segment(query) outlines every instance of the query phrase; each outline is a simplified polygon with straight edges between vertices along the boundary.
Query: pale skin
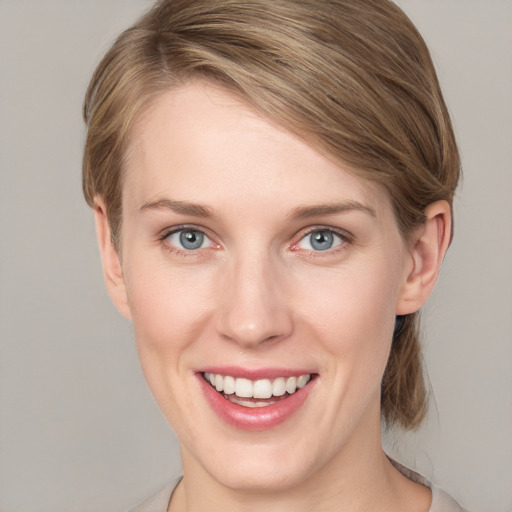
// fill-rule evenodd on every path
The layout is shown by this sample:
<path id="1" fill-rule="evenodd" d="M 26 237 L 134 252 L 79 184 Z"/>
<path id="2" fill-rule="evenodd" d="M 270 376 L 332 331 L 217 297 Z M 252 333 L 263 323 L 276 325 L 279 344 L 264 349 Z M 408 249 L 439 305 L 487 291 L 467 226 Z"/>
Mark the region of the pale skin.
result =
<path id="1" fill-rule="evenodd" d="M 123 192 L 123 220 L 119 250 L 112 245 L 102 197 L 96 197 L 95 216 L 107 287 L 119 311 L 133 322 L 142 368 L 152 392 L 181 442 L 184 476 L 171 501 L 170 512 L 217 511 L 359 511 L 428 512 L 431 500 L 430 490 L 405 478 L 390 464 L 382 450 L 380 428 L 380 384 L 390 348 L 395 317 L 420 310 L 433 289 L 450 239 L 451 213 L 447 202 L 439 201 L 426 208 L 426 223 L 404 239 L 399 231 L 387 193 L 376 185 L 365 182 L 293 135 L 258 115 L 228 92 L 203 82 L 193 82 L 159 95 L 137 120 L 132 133 Z M 197 383 L 197 369 L 209 364 L 227 364 L 254 369 L 269 367 L 304 368 L 319 375 L 305 403 L 284 423 L 257 432 L 236 429 L 219 418 L 202 395 Z M 180 234 L 187 230 L 203 237 L 199 248 L 184 248 Z M 311 233 L 329 237 L 332 243 L 324 250 L 312 245 Z"/>

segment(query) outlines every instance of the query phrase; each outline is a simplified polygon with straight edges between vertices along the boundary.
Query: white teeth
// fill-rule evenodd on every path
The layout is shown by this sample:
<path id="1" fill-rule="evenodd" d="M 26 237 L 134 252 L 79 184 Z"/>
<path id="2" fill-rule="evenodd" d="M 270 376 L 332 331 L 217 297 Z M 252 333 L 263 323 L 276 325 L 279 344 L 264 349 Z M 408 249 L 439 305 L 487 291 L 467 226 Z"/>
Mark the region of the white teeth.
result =
<path id="1" fill-rule="evenodd" d="M 273 396 L 278 397 L 285 395 L 285 393 L 292 394 L 306 385 L 311 379 L 311 374 L 306 374 L 295 377 L 279 377 L 273 380 L 267 379 L 261 379 L 253 381 L 243 378 L 235 378 L 231 376 L 225 376 L 218 374 L 204 373 L 204 377 L 218 392 L 222 392 L 227 395 L 234 395 L 241 398 L 269 399 Z M 268 406 L 268 402 L 257 403 L 259 407 L 263 403 Z M 243 401 L 245 406 L 249 401 Z"/>
<path id="2" fill-rule="evenodd" d="M 284 378 L 280 377 L 280 378 L 275 379 L 272 384 L 272 395 L 277 396 L 281 396 L 285 394 L 286 392 L 286 383 Z"/>
<path id="3" fill-rule="evenodd" d="M 216 390 L 220 392 L 223 391 L 224 381 L 224 380 L 222 376 L 217 374 L 215 377 L 215 384 Z"/>
<path id="4" fill-rule="evenodd" d="M 236 393 L 235 392 L 235 380 L 234 378 L 230 376 L 226 376 L 225 378 L 224 376 L 224 393 L 228 395 Z"/>
<path id="5" fill-rule="evenodd" d="M 286 392 L 290 393 L 288 394 L 292 394 L 296 391 L 297 387 L 297 381 L 296 377 L 289 377 L 286 382 Z"/>
<path id="6" fill-rule="evenodd" d="M 269 402 L 265 401 L 257 402 L 242 398 L 239 398 L 235 395 L 231 395 L 227 398 L 232 402 L 242 406 L 251 408 L 264 407 L 276 402 Z"/>
<path id="7" fill-rule="evenodd" d="M 235 382 L 235 394 L 239 397 L 245 398 L 249 398 L 253 397 L 253 386 L 252 381 L 242 378 L 237 378 Z"/>
<path id="8" fill-rule="evenodd" d="M 297 378 L 297 388 L 299 388 L 299 389 L 303 387 L 308 383 L 310 379 L 310 375 L 302 375 Z"/>
<path id="9" fill-rule="evenodd" d="M 255 398 L 266 399 L 272 397 L 272 384 L 270 380 L 266 379 L 258 380 L 253 384 L 253 397 Z"/>

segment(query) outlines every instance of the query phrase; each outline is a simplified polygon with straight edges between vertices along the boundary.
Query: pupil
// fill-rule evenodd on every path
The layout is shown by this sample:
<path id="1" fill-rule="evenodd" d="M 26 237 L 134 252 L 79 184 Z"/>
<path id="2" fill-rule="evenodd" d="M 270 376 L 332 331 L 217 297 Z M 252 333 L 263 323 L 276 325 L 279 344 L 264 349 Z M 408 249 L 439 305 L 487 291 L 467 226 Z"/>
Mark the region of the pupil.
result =
<path id="1" fill-rule="evenodd" d="M 323 231 L 321 232 L 317 232 L 311 235 L 311 245 L 314 249 L 319 251 L 328 249 L 332 246 L 333 240 L 333 234 L 327 231 Z"/>
<path id="2" fill-rule="evenodd" d="M 202 246 L 203 240 L 203 234 L 197 231 L 184 231 L 180 233 L 180 241 L 182 245 L 185 249 L 196 249 Z"/>

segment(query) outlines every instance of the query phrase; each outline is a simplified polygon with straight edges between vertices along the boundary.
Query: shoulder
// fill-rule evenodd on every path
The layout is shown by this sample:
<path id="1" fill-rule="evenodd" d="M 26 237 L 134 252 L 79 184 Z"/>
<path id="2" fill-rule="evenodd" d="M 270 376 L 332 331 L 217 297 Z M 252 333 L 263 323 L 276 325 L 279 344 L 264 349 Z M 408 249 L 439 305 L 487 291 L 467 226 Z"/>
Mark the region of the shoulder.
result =
<path id="1" fill-rule="evenodd" d="M 168 484 L 158 492 L 129 510 L 126 512 L 167 512 L 171 497 L 181 478 L 178 478 Z"/>
<path id="2" fill-rule="evenodd" d="M 432 490 L 432 501 L 431 506 L 428 512 L 467 512 L 452 498 L 444 491 L 438 487 L 434 485 L 427 479 L 418 473 L 412 470 L 390 458 L 390 461 L 395 467 L 399 471 L 406 477 L 415 482 L 424 485 Z"/>
<path id="3" fill-rule="evenodd" d="M 445 492 L 441 489 L 435 486 L 432 486 L 432 504 L 429 512 L 468 512 L 461 507 L 458 503 Z"/>
<path id="4" fill-rule="evenodd" d="M 390 459 L 393 465 L 403 474 L 408 478 L 416 482 L 429 487 L 432 491 L 432 501 L 431 506 L 428 512 L 468 512 L 444 491 L 419 474 L 395 461 Z M 171 497 L 181 478 L 178 478 L 164 487 L 156 493 L 127 512 L 167 512 Z"/>

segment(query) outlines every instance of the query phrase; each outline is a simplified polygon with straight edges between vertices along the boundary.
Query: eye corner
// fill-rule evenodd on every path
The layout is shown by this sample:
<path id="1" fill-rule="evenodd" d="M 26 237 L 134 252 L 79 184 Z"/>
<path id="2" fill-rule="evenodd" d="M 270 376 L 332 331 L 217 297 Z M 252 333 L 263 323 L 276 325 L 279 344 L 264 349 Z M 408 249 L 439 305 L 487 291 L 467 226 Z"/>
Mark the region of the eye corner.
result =
<path id="1" fill-rule="evenodd" d="M 180 225 L 167 228 L 161 231 L 157 237 L 158 243 L 170 253 L 180 256 L 197 256 L 207 250 L 217 250 L 221 248 L 220 244 L 214 240 L 212 236 L 204 229 L 200 227 L 191 225 Z"/>
<path id="2" fill-rule="evenodd" d="M 300 248 L 299 244 L 300 240 L 294 242 L 290 245 L 289 250 L 293 252 L 296 252 L 300 250 Z"/>
<path id="3" fill-rule="evenodd" d="M 353 243 L 354 238 L 351 234 L 336 228 L 329 226 L 312 226 L 301 230 L 289 248 L 290 252 L 300 253 L 308 257 L 325 257 L 332 256 L 348 248 L 349 244 Z M 316 241 L 314 238 L 316 234 Z"/>

